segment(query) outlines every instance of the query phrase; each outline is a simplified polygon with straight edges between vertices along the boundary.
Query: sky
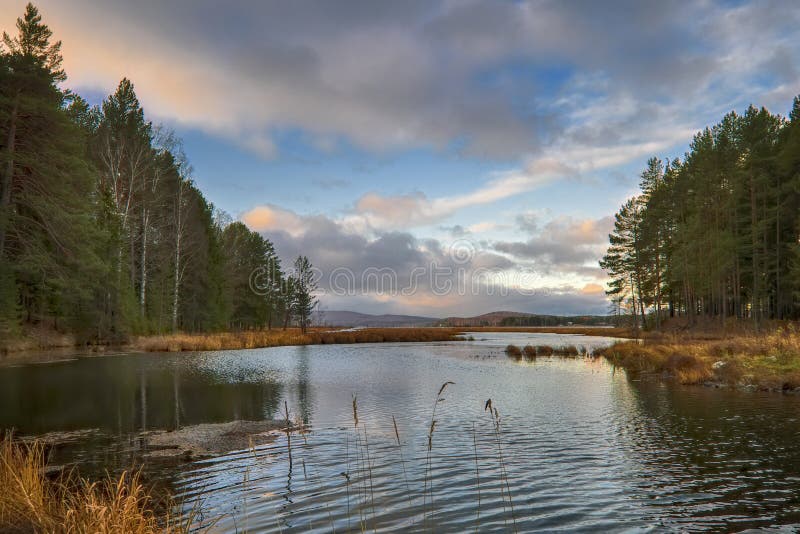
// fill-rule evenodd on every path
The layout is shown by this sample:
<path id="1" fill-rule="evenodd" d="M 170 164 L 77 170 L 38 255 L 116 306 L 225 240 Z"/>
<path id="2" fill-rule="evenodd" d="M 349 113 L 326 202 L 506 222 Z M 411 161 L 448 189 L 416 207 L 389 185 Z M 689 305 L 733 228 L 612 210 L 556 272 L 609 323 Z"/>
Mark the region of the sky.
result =
<path id="1" fill-rule="evenodd" d="M 68 86 L 96 104 L 114 90 L 121 77 L 130 77 L 149 119 L 177 131 L 193 166 L 195 181 L 213 204 L 273 241 L 285 264 L 301 252 L 317 267 L 322 309 L 435 316 L 472 315 L 497 310 L 558 314 L 606 314 L 605 275 L 599 266 L 618 207 L 637 191 L 640 172 L 649 157 L 682 157 L 695 132 L 752 103 L 786 115 L 800 89 L 800 1 L 499 1 L 476 0 L 337 1 L 85 0 L 42 0 L 36 4 L 63 46 Z M 24 9 L 24 1 L 0 0 L 0 27 L 9 31 Z"/>

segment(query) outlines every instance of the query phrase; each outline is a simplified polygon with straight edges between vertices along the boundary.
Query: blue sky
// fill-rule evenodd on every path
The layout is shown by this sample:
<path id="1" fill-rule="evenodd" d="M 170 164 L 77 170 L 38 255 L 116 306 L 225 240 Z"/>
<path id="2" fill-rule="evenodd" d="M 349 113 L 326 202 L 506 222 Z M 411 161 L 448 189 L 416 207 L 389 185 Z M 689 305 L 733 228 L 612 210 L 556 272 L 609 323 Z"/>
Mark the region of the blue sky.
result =
<path id="1" fill-rule="evenodd" d="M 603 313 L 605 276 L 598 266 L 617 207 L 637 190 L 638 174 L 649 157 L 681 157 L 694 132 L 751 103 L 785 114 L 800 89 L 800 4 L 792 1 L 490 1 L 486 0 L 379 2 L 343 1 L 248 2 L 43 0 L 38 6 L 62 43 L 70 86 L 97 103 L 125 76 L 132 79 L 148 117 L 175 130 L 182 138 L 198 184 L 216 206 L 273 240 L 286 260 L 302 251 L 322 270 L 321 287 L 330 291 L 329 273 L 342 267 L 354 273 L 355 291 L 347 295 L 323 294 L 322 305 L 330 309 L 434 315 L 469 315 L 500 309 L 546 313 Z M 437 294 L 429 280 L 406 295 L 376 291 L 362 280 L 368 269 L 392 269 L 398 280 L 409 280 L 414 267 L 431 264 L 463 267 L 467 277 L 482 269 L 509 291 L 499 296 L 482 283 L 472 294 Z M 24 9 L 23 1 L 0 0 L 0 24 L 7 29 Z M 454 262 L 454 252 L 468 252 L 468 260 Z"/>

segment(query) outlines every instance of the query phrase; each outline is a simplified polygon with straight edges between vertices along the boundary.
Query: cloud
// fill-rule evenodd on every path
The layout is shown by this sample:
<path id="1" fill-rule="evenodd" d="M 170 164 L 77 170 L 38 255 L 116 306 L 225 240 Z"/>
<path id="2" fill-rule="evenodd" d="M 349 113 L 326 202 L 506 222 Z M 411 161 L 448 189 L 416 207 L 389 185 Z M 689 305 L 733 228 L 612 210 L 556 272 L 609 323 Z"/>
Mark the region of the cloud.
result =
<path id="1" fill-rule="evenodd" d="M 290 211 L 275 206 L 267 205 L 262 206 L 258 206 L 242 214 L 241 219 L 245 224 L 253 230 L 260 232 L 281 231 L 294 235 L 298 235 L 304 231 L 301 217 Z"/>
<path id="2" fill-rule="evenodd" d="M 379 151 L 424 147 L 498 158 L 514 158 L 543 152 L 555 143 L 582 144 L 597 166 L 602 160 L 623 161 L 627 153 L 638 153 L 635 142 L 623 141 L 630 148 L 614 155 L 603 150 L 619 138 L 642 139 L 640 150 L 652 150 L 656 130 L 698 128 L 719 111 L 768 92 L 779 106 L 798 84 L 800 4 L 776 0 L 738 3 L 619 0 L 601 3 L 540 0 L 498 3 L 487 0 L 385 3 L 352 1 L 247 2 L 139 1 L 41 0 L 43 14 L 63 43 L 71 86 L 111 90 L 122 75 L 131 76 L 148 111 L 166 119 L 228 137 L 264 157 L 275 157 L 279 148 L 272 136 L 284 129 L 300 129 L 327 151 L 342 139 L 368 150 Z M 0 0 L 2 27 L 9 29 L 25 6 L 19 0 Z M 551 65 L 564 66 L 558 77 L 550 74 Z M 604 110 L 609 121 L 598 120 Z M 574 165 L 582 160 L 559 160 Z"/>
<path id="3" fill-rule="evenodd" d="M 363 218 L 370 227 L 381 229 L 423 226 L 443 220 L 460 210 L 473 206 L 490 204 L 519 194 L 531 191 L 553 181 L 567 167 L 549 158 L 531 160 L 525 167 L 493 172 L 484 184 L 470 192 L 459 195 L 430 198 L 420 192 L 404 195 L 384 196 L 374 192 L 365 194 L 355 203 L 354 214 Z"/>
<path id="4" fill-rule="evenodd" d="M 507 225 L 502 224 L 492 221 L 480 221 L 482 222 L 475 223 L 468 226 L 467 229 L 470 233 L 483 233 L 495 231 L 500 230 L 507 228 Z"/>
<path id="5" fill-rule="evenodd" d="M 493 309 L 513 309 L 546 313 L 593 313 L 604 310 L 604 296 L 563 282 L 559 285 L 545 285 L 538 274 L 522 263 L 473 242 L 459 240 L 449 243 L 431 239 L 420 239 L 407 232 L 383 232 L 370 237 L 354 231 L 341 222 L 320 215 L 303 216 L 270 207 L 262 207 L 251 211 L 244 219 L 251 228 L 257 228 L 273 242 L 285 265 L 289 265 L 297 254 L 308 254 L 319 274 L 319 285 L 323 292 L 321 300 L 327 309 L 351 309 L 370 312 L 422 313 L 437 316 L 483 313 Z"/>
<path id="6" fill-rule="evenodd" d="M 599 278 L 603 276 L 598 266 L 593 264 L 597 262 L 604 252 L 614 223 L 613 217 L 609 216 L 596 219 L 577 219 L 567 216 L 561 216 L 550 221 L 540 229 L 523 218 L 523 225 L 535 233 L 526 241 L 497 241 L 492 243 L 492 249 L 522 261 L 531 261 L 536 268 L 545 273 L 572 273 Z"/>

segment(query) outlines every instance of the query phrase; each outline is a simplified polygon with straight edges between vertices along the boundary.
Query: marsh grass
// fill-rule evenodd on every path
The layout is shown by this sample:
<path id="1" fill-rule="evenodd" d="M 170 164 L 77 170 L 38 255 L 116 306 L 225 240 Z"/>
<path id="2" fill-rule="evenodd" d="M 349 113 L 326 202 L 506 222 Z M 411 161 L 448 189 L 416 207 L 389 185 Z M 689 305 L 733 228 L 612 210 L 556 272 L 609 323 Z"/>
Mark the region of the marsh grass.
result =
<path id="1" fill-rule="evenodd" d="M 528 344 L 523 347 L 522 352 L 524 356 L 527 360 L 534 360 L 537 356 L 537 352 L 536 348 Z"/>
<path id="2" fill-rule="evenodd" d="M 569 345 L 558 347 L 543 345 L 535 346 L 527 345 L 522 348 L 510 343 L 505 349 L 506 355 L 517 360 L 524 358 L 529 361 L 535 360 L 537 356 L 557 356 L 569 358 L 587 357 L 591 355 L 587 347 L 584 346 L 578 347 L 574 345 Z"/>
<path id="3" fill-rule="evenodd" d="M 45 446 L 41 442 L 19 443 L 6 434 L 0 441 L 0 530 L 14 532 L 93 533 L 129 533 L 133 534 L 178 533 L 188 532 L 195 514 L 181 519 L 170 515 L 175 503 L 168 499 L 160 499 L 144 486 L 138 473 L 125 472 L 117 478 L 110 476 L 98 483 L 81 478 L 73 471 L 65 472 L 52 479 L 45 476 L 46 453 Z"/>
<path id="4" fill-rule="evenodd" d="M 613 364 L 634 372 L 656 372 L 671 377 L 684 384 L 716 383 L 730 385 L 746 385 L 771 390 L 792 390 L 800 388 L 800 334 L 791 326 L 760 334 L 747 333 L 729 336 L 721 339 L 699 339 L 689 334 L 677 335 L 663 335 L 645 339 L 643 343 L 631 342 L 619 342 L 607 348 L 596 351 L 596 356 L 603 356 Z"/>
<path id="5" fill-rule="evenodd" d="M 192 334 L 180 333 L 137 338 L 129 347 L 149 352 L 169 352 L 231 350 L 285 346 L 332 344 L 423 342 L 464 340 L 458 336 L 461 330 L 453 328 L 369 328 L 349 330 L 340 330 L 319 328 L 310 330 L 304 334 L 298 328 L 284 330 L 254 330 L 205 334 Z"/>

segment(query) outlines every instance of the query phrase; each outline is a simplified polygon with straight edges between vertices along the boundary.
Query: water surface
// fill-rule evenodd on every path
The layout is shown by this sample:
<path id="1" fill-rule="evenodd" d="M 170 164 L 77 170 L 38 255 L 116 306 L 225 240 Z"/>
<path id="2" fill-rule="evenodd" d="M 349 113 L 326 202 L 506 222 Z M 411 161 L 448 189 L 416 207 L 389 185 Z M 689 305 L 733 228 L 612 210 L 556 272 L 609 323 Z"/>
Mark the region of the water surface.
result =
<path id="1" fill-rule="evenodd" d="M 290 468 L 286 435 L 279 434 L 266 446 L 156 470 L 188 504 L 201 502 L 204 518 L 219 518 L 215 531 L 272 531 L 425 530 L 441 532 L 591 530 L 616 531 L 774 528 L 791 531 L 800 524 L 800 399 L 790 396 L 674 386 L 657 380 L 632 379 L 600 360 L 541 358 L 533 362 L 510 360 L 502 351 L 507 343 L 600 346 L 610 339 L 565 335 L 480 332 L 472 342 L 309 346 L 187 354 L 135 354 L 77 358 L 62 362 L 0 367 L 0 428 L 14 427 L 22 434 L 95 429 L 91 435 L 56 451 L 56 460 L 76 460 L 88 471 L 135 462 L 142 452 L 138 434 L 142 429 L 168 429 L 201 423 L 281 418 L 285 400 L 293 418 L 308 424 L 309 433 L 291 435 L 292 462 Z M 500 416 L 500 433 L 484 407 L 490 397 Z M 359 427 L 353 425 L 352 395 L 357 395 Z M 434 405 L 436 425 L 428 452 L 428 438 Z M 435 402 L 438 389 L 449 380 L 442 402 Z M 392 417 L 396 419 L 401 445 L 397 444 Z"/>

